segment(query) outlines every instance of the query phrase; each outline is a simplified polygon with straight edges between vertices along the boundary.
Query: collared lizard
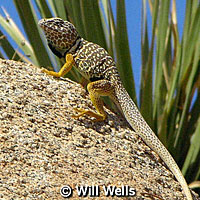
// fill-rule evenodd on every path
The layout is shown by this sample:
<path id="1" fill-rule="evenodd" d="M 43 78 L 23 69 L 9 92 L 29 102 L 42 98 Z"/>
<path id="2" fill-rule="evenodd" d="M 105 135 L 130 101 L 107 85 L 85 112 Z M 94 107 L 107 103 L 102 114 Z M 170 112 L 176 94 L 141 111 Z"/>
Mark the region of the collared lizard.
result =
<path id="1" fill-rule="evenodd" d="M 78 71 L 83 75 L 83 77 L 90 81 L 87 87 L 91 101 L 95 107 L 97 112 L 80 109 L 79 114 L 75 117 L 79 117 L 83 115 L 88 115 L 96 118 L 97 121 L 102 121 L 106 119 L 106 113 L 103 107 L 103 101 L 99 98 L 102 96 L 109 96 L 120 109 L 128 122 L 135 131 L 153 151 L 157 153 L 167 165 L 181 185 L 188 200 L 193 200 L 188 186 L 178 166 L 168 151 L 153 132 L 140 113 L 136 106 L 123 86 L 113 58 L 108 54 L 106 50 L 98 45 L 88 41 L 80 37 L 76 29 L 72 23 L 63 20 L 59 18 L 50 18 L 48 19 L 41 19 L 39 22 L 39 26 L 43 29 L 49 46 L 53 53 L 60 58 L 65 57 L 66 62 L 58 73 L 44 69 L 43 71 L 50 75 L 57 77 L 63 76 L 71 70 L 72 66 L 75 66 Z"/>

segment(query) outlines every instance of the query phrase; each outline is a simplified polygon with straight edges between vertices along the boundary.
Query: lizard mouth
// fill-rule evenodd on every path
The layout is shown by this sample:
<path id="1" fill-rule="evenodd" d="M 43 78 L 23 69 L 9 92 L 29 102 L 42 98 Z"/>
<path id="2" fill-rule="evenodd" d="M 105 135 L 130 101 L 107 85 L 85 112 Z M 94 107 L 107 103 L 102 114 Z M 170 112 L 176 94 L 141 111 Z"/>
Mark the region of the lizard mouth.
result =
<path id="1" fill-rule="evenodd" d="M 50 30 L 52 32 L 56 30 L 55 26 L 52 26 L 52 22 L 51 24 L 47 19 L 41 19 L 38 23 L 39 26 L 44 30 L 45 34 L 49 32 Z"/>
<path id="2" fill-rule="evenodd" d="M 47 19 L 41 19 L 40 21 L 39 19 L 38 25 L 44 30 L 48 29 L 52 27 L 48 21 Z"/>
<path id="3" fill-rule="evenodd" d="M 42 27 L 44 26 L 44 22 L 47 21 L 45 19 L 41 19 L 42 20 L 39 20 L 38 24 L 41 28 Z"/>

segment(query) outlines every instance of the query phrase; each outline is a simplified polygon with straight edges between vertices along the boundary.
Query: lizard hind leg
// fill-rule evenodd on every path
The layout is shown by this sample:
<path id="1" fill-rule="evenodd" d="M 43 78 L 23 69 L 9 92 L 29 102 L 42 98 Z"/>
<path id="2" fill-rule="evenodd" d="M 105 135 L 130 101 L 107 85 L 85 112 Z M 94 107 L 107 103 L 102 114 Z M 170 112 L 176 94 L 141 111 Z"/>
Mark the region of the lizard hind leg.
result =
<path id="1" fill-rule="evenodd" d="M 99 98 L 102 96 L 109 96 L 112 94 L 114 90 L 114 86 L 112 86 L 111 82 L 106 80 L 97 80 L 99 81 L 95 81 L 88 84 L 87 87 L 89 94 L 89 96 L 97 112 L 95 112 L 90 110 L 78 109 L 75 110 L 81 113 L 72 117 L 77 118 L 81 116 L 86 115 L 93 117 L 97 120 L 94 121 L 103 121 L 105 120 L 107 116 L 105 111 L 103 107 L 103 103 L 102 99 Z"/>

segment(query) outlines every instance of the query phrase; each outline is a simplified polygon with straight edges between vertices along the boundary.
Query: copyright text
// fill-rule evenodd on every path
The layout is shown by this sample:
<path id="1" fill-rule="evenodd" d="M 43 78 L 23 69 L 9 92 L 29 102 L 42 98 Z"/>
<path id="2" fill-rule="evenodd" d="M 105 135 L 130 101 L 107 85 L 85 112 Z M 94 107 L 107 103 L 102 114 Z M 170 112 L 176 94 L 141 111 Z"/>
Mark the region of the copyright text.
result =
<path id="1" fill-rule="evenodd" d="M 127 197 L 132 197 L 136 195 L 136 193 L 135 189 L 127 185 L 119 187 L 113 186 L 102 186 L 102 190 L 99 185 L 85 186 L 76 186 L 75 190 L 73 191 L 73 189 L 68 185 L 61 187 L 60 194 L 65 198 L 69 198 L 73 196 L 73 192 L 78 192 L 77 193 L 79 197 L 99 197 L 101 193 L 101 189 L 106 197 Z"/>

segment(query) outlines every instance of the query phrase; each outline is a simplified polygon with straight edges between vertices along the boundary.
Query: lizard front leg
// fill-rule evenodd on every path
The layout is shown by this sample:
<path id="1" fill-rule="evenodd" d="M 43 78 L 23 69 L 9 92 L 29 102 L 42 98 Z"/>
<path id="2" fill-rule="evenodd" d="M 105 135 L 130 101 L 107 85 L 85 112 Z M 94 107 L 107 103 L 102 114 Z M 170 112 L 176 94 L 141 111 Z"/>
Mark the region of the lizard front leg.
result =
<path id="1" fill-rule="evenodd" d="M 65 58 L 66 62 L 62 67 L 59 72 L 50 71 L 46 69 L 43 69 L 42 72 L 44 72 L 48 74 L 49 75 L 51 75 L 55 77 L 59 77 L 58 78 L 63 76 L 69 72 L 74 64 L 75 64 L 74 58 L 73 58 L 72 54 L 67 54 Z"/>
<path id="2" fill-rule="evenodd" d="M 102 96 L 111 96 L 114 91 L 114 87 L 111 83 L 110 81 L 104 80 L 97 80 L 99 81 L 95 81 L 88 84 L 87 87 L 89 94 L 89 96 L 97 112 L 96 112 L 89 110 L 80 109 L 76 109 L 76 110 L 81 113 L 72 117 L 77 118 L 81 116 L 86 115 L 96 118 L 95 122 L 96 121 L 102 121 L 106 119 L 106 113 L 103 107 L 103 103 L 102 99 L 99 98 Z"/>

